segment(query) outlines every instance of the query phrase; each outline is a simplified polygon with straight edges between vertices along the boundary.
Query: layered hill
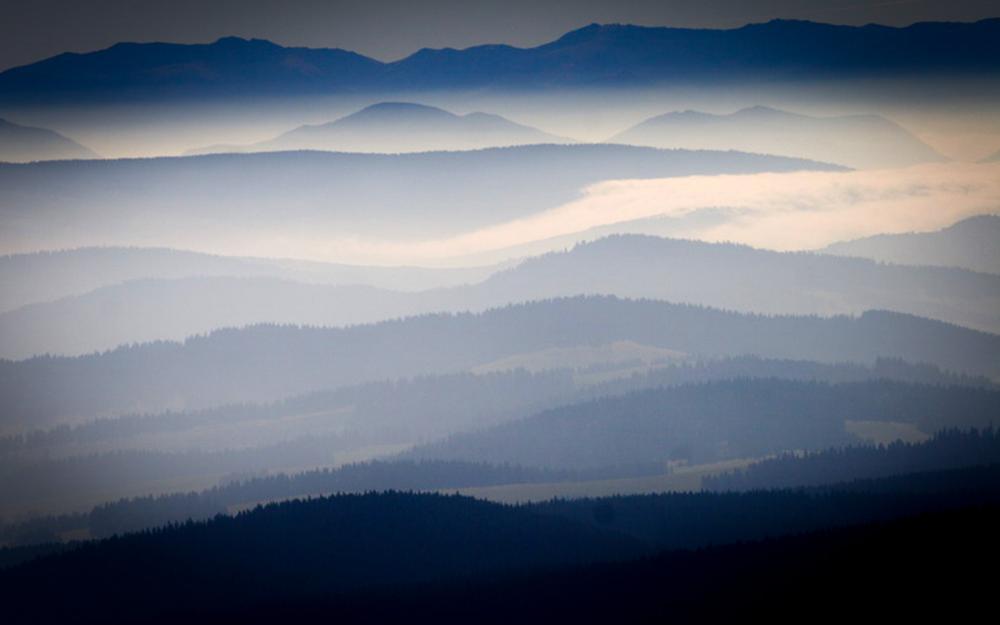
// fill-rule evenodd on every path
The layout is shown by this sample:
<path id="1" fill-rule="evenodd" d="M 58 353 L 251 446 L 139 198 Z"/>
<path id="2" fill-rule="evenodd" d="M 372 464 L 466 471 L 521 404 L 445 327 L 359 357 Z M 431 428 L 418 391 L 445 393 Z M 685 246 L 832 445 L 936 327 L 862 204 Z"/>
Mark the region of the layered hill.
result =
<path id="1" fill-rule="evenodd" d="M 873 308 L 905 312 L 995 333 L 1000 332 L 1000 276 L 958 269 L 885 265 L 869 260 L 805 253 L 781 253 L 740 246 L 629 235 L 611 237 L 530 259 L 513 268 L 498 272 L 478 284 L 413 292 L 392 291 L 365 286 L 329 286 L 254 275 L 241 265 L 238 277 L 225 276 L 135 280 L 102 287 L 90 292 L 0 313 L 0 357 L 23 358 L 45 353 L 71 355 L 110 349 L 125 344 L 158 340 L 178 340 L 224 327 L 239 327 L 261 323 L 343 326 L 434 312 L 479 311 L 506 304 L 566 296 L 599 294 L 665 300 L 762 314 L 857 314 Z"/>
<path id="2" fill-rule="evenodd" d="M 515 123 L 501 116 L 479 112 L 458 115 L 436 107 L 404 102 L 385 102 L 370 106 L 335 121 L 323 124 L 301 126 L 270 140 L 244 146 L 215 146 L 191 151 L 187 154 L 295 150 L 320 150 L 368 153 L 391 153 L 478 149 L 494 147 L 547 143 L 571 143 L 571 140 L 551 135 L 535 128 Z"/>
<path id="3" fill-rule="evenodd" d="M 537 213 L 578 198 L 585 186 L 609 179 L 795 171 L 839 171 L 837 166 L 796 159 L 726 152 L 656 150 L 651 148 L 607 145 L 537 145 L 466 151 L 392 155 L 318 152 L 290 152 L 0 165 L 0 250 L 64 249 L 77 247 L 154 241 L 165 246 L 205 244 L 248 237 L 252 241 L 282 233 L 293 240 L 311 236 L 325 242 L 351 236 L 402 239 L 451 235 Z"/>
<path id="4" fill-rule="evenodd" d="M 0 118 L 0 162 L 10 162 L 19 163 L 52 160 L 89 159 L 99 157 L 93 151 L 58 133 L 48 129 L 19 125 Z"/>
<path id="5" fill-rule="evenodd" d="M 479 282 L 503 267 L 493 266 L 461 268 L 442 268 L 362 266 L 283 259 L 224 256 L 165 248 L 99 247 L 0 256 L 0 313 L 25 306 L 88 293 L 94 290 L 136 280 L 170 280 L 217 277 L 244 278 L 266 278 L 310 284 L 337 285 L 362 285 L 397 291 L 416 291 Z"/>
<path id="6" fill-rule="evenodd" d="M 699 356 L 756 355 L 833 362 L 872 362 L 880 355 L 936 364 L 952 371 L 1000 378 L 996 354 L 1000 346 L 1000 337 L 918 317 L 888 312 L 868 312 L 858 317 L 760 316 L 651 301 L 629 301 L 603 297 L 578 297 L 503 307 L 478 314 L 438 314 L 339 329 L 262 325 L 239 330 L 224 330 L 178 343 L 153 343 L 75 358 L 40 357 L 18 362 L 0 361 L 0 394 L 8 427 L 21 427 L 114 414 L 196 408 L 244 401 L 264 401 L 315 390 L 426 373 L 463 371 L 513 355 L 551 348 L 630 341 Z"/>
<path id="7" fill-rule="evenodd" d="M 830 602 L 829 614 L 842 621 L 861 611 L 882 617 L 959 614 L 965 621 L 988 607 L 989 582 L 962 564 L 974 553 L 991 559 L 999 550 L 992 530 L 998 520 L 995 466 L 978 469 L 931 473 L 852 484 L 822 494 L 782 491 L 749 494 L 621 497 L 511 508 L 458 497 L 390 493 L 335 497 L 270 505 L 247 513 L 89 543 L 1 572 L 2 592 L 11 622 L 63 621 L 88 622 L 169 622 L 208 615 L 220 622 L 267 623 L 290 617 L 297 621 L 392 622 L 416 618 L 431 622 L 546 623 L 568 617 L 579 623 L 600 623 L 622 617 L 634 622 L 729 620 L 748 617 L 792 622 L 819 603 Z M 918 605 L 885 605 L 885 593 L 904 594 L 916 589 L 929 597 Z M 66 587 L 62 601 L 47 601 L 38 587 L 52 582 Z M 836 587 L 846 576 L 859 582 L 859 590 L 842 597 Z M 953 572 L 938 580 L 941 569 Z"/>
<path id="8" fill-rule="evenodd" d="M 797 156 L 859 168 L 897 167 L 946 160 L 942 155 L 897 124 L 878 115 L 854 115 L 834 117 L 814 117 L 756 105 L 727 115 L 716 115 L 695 111 L 673 112 L 651 118 L 612 137 L 611 142 L 667 148 L 708 149 L 730 149 L 751 152 Z"/>
<path id="9" fill-rule="evenodd" d="M 623 85 L 732 83 L 750 78 L 779 81 L 825 78 L 923 77 L 996 74 L 998 70 L 1000 19 L 972 23 L 920 23 L 901 28 L 870 25 L 859 27 L 779 20 L 728 30 L 666 28 L 594 24 L 571 32 L 548 44 L 525 49 L 496 44 L 463 49 L 421 50 L 397 62 L 383 63 L 345 50 L 285 48 L 266 41 L 227 37 L 210 44 L 124 43 L 86 54 L 67 53 L 0 73 L 0 100 L 71 104 L 83 100 L 187 99 L 310 94 L 331 94 L 484 88 L 601 87 Z"/>
<path id="10" fill-rule="evenodd" d="M 919 233 L 887 234 L 836 243 L 822 249 L 823 253 L 844 256 L 867 258 L 883 262 L 913 265 L 928 265 L 958 267 L 1000 275 L 1000 215 L 983 215 L 963 220 L 938 231 Z"/>

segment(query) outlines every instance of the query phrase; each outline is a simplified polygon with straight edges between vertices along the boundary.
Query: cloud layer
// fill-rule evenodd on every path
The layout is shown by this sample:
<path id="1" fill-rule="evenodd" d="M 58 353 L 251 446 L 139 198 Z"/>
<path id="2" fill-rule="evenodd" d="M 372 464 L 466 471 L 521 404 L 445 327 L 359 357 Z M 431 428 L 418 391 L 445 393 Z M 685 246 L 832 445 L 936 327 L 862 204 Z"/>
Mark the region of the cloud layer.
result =
<path id="1" fill-rule="evenodd" d="M 651 219 L 660 219 L 659 232 L 703 241 L 726 241 L 779 250 L 806 250 L 819 248 L 834 242 L 877 234 L 935 230 L 976 214 L 1000 212 L 1000 165 L 953 163 L 874 171 L 704 176 L 648 180 L 607 181 L 588 188 L 582 198 L 536 215 L 444 239 L 415 242 L 374 241 L 345 236 L 312 251 L 323 259 L 362 262 L 433 263 L 489 253 L 501 257 L 529 244 L 552 240 L 554 246 L 610 232 L 648 232 Z M 712 219 L 693 219 L 710 211 Z M 663 222 L 670 224 L 664 233 Z"/>

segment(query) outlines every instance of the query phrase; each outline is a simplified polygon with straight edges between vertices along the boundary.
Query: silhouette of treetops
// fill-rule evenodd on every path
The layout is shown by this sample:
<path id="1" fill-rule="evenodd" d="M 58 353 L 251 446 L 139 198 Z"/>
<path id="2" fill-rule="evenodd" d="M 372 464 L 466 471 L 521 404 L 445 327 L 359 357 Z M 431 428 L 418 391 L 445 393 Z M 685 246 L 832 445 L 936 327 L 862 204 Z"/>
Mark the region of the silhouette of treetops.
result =
<path id="1" fill-rule="evenodd" d="M 707 490 L 734 491 L 815 486 L 855 480 L 1000 462 L 1000 433 L 992 428 L 964 430 L 953 428 L 940 431 L 927 441 L 920 443 L 894 442 L 887 445 L 867 445 L 833 448 L 801 454 L 787 453 L 753 463 L 742 469 L 704 477 L 701 485 Z"/>
<path id="2" fill-rule="evenodd" d="M 437 586 L 455 592 L 482 584 L 507 584 L 520 577 L 567 575 L 584 586 L 609 562 L 621 562 L 610 568 L 626 572 L 632 565 L 648 572 L 657 561 L 658 576 L 744 571 L 753 580 L 759 571 L 790 573 L 788 559 L 772 570 L 769 555 L 807 554 L 814 566 L 820 553 L 836 553 L 844 544 L 829 539 L 845 533 L 829 531 L 844 526 L 863 527 L 848 532 L 886 536 L 878 528 L 903 518 L 954 519 L 978 529 L 1000 504 L 1000 466 L 879 479 L 855 492 L 848 488 L 813 492 L 799 490 L 653 495 L 553 502 L 526 506 L 507 506 L 456 496 L 388 492 L 287 501 L 201 522 L 188 522 L 87 543 L 0 571 L 0 596 L 13 620 L 76 616 L 87 620 L 98 614 L 106 621 L 164 617 L 178 610 L 252 610 L 262 604 L 304 606 L 316 601 L 349 602 L 368 593 L 406 593 Z M 940 534 L 940 528 L 916 542 L 905 542 L 910 554 L 915 543 L 933 552 L 960 537 Z M 730 569 L 719 555 L 738 552 L 759 558 Z M 53 587 L 60 589 L 60 601 L 36 601 Z M 658 554 L 667 550 L 714 546 L 713 550 Z M 733 547 L 721 546 L 770 538 L 769 542 Z M 699 593 L 715 587 L 698 578 Z M 793 533 L 799 538 L 772 540 Z M 964 526 L 948 523 L 949 532 Z"/>
<path id="3" fill-rule="evenodd" d="M 203 520 L 224 513 L 237 506 L 320 494 L 380 491 L 389 489 L 423 491 L 504 484 L 569 481 L 655 473 L 663 470 L 659 465 L 610 468 L 588 472 L 555 471 L 509 465 L 490 465 L 483 463 L 433 460 L 401 461 L 374 461 L 350 464 L 333 469 L 325 468 L 293 474 L 279 474 L 238 479 L 203 491 L 128 498 L 98 505 L 86 513 L 44 516 L 0 527 L 0 543 L 8 545 L 25 545 L 59 541 L 61 536 L 78 535 L 100 538 L 190 520 Z M 111 473 L 134 470 L 129 465 L 99 472 L 100 482 L 106 481 Z M 68 487 L 82 488 L 81 482 L 61 472 L 55 477 L 69 481 Z M 22 494 L 27 497 L 36 481 L 29 476 Z M 88 467 L 75 466 L 77 471 L 88 471 Z M 183 462 L 186 456 L 180 455 L 176 461 Z M 141 456 L 133 460 L 142 465 Z"/>
<path id="4" fill-rule="evenodd" d="M 919 385 L 883 380 L 838 384 L 810 381 L 767 379 L 735 379 L 674 387 L 656 388 L 551 409 L 534 416 L 474 432 L 464 433 L 416 448 L 408 454 L 417 457 L 487 461 L 562 468 L 576 468 L 684 460 L 693 463 L 762 456 L 787 450 L 811 450 L 857 442 L 845 429 L 846 420 L 894 421 L 912 424 L 929 433 L 944 427 L 988 425 L 1000 411 L 1000 391 L 973 388 Z"/>
<path id="5" fill-rule="evenodd" d="M 765 357 L 816 360 L 824 362 L 874 362 L 880 355 L 933 364 L 961 373 L 1000 377 L 996 354 L 1000 349 L 1000 337 L 898 313 L 870 312 L 857 317 L 767 316 L 734 313 L 694 306 L 593 296 L 558 299 L 507 306 L 478 314 L 434 314 L 347 328 L 310 328 L 266 325 L 218 331 L 179 343 L 151 343 L 75 358 L 40 357 L 22 361 L 0 361 L 0 396 L 5 401 L 4 423 L 37 426 L 65 420 L 133 412 L 139 404 L 156 413 L 182 401 L 190 410 L 238 402 L 270 401 L 296 394 L 351 385 L 369 381 L 464 370 L 501 358 L 552 347 L 601 344 L 624 340 L 681 351 L 694 356 L 735 356 L 753 354 Z"/>

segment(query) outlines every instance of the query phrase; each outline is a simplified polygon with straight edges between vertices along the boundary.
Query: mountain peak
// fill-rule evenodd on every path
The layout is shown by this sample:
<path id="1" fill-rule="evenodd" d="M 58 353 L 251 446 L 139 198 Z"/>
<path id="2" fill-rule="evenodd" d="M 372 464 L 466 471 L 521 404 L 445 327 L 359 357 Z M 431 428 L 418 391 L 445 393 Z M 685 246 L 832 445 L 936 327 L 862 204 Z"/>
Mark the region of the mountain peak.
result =
<path id="1" fill-rule="evenodd" d="M 372 104 L 356 112 L 354 115 L 367 114 L 386 114 L 409 113 L 425 113 L 454 115 L 440 108 L 428 105 L 418 103 L 398 101 L 386 101 Z"/>
<path id="2" fill-rule="evenodd" d="M 98 157 L 93 151 L 50 129 L 20 125 L 4 119 L 0 119 L 0 162 L 26 162 L 48 160 L 84 159 Z"/>
<path id="3" fill-rule="evenodd" d="M 245 38 L 237 36 L 226 36 L 218 39 L 210 45 L 218 47 L 244 48 L 248 47 L 267 48 L 277 49 L 282 47 L 267 39 L 253 38 Z"/>
<path id="4" fill-rule="evenodd" d="M 797 157 L 858 168 L 877 168 L 908 165 L 946 160 L 939 153 L 897 124 L 878 115 L 852 115 L 828 117 L 812 116 L 756 104 L 728 114 L 716 114 L 693 111 L 673 112 L 652 117 L 612 137 L 612 142 L 671 149 L 678 148 L 695 149 L 732 150 Z"/>
<path id="5" fill-rule="evenodd" d="M 736 116 L 760 119 L 773 118 L 802 117 L 804 116 L 775 108 L 762 105 L 755 105 L 738 110 L 730 115 Z"/>

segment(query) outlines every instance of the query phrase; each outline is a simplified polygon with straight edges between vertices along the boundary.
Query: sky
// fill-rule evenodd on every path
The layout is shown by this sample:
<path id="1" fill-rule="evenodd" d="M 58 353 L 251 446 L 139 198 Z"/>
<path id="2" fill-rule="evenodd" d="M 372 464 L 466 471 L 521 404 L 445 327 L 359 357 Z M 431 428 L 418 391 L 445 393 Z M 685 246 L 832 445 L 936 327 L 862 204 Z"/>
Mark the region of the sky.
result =
<path id="1" fill-rule="evenodd" d="M 568 31 L 595 22 L 706 28 L 732 28 L 776 18 L 799 19 L 854 25 L 873 23 L 900 26 L 923 20 L 971 21 L 1000 15 L 997 0 L 758 0 L 494 0 L 478 2 L 463 0 L 91 0 L 0 0 L 0 71 L 68 51 L 85 52 L 104 48 L 121 41 L 166 41 L 184 43 L 209 42 L 226 35 L 267 39 L 283 45 L 344 48 L 383 60 L 397 60 L 423 47 L 464 47 L 485 43 L 505 43 L 522 47 L 543 44 Z"/>

